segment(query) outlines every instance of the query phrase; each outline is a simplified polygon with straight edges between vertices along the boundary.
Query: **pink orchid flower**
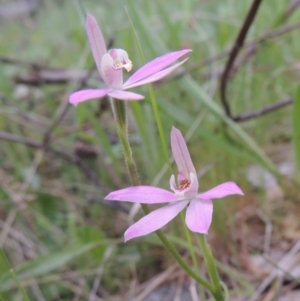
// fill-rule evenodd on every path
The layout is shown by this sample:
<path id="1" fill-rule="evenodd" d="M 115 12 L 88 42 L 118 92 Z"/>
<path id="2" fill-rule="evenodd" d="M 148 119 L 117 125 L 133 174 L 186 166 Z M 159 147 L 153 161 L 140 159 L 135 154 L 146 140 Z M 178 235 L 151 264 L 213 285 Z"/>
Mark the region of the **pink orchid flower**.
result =
<path id="1" fill-rule="evenodd" d="M 86 28 L 94 59 L 100 74 L 107 87 L 106 89 L 91 89 L 78 91 L 70 95 L 69 102 L 75 106 L 82 102 L 90 99 L 103 97 L 107 95 L 117 99 L 126 100 L 140 100 L 144 98 L 142 95 L 125 91 L 132 88 L 159 80 L 178 68 L 189 59 L 188 58 L 168 68 L 168 66 L 187 53 L 192 50 L 187 49 L 169 53 L 159 57 L 149 62 L 138 70 L 123 84 L 123 73 L 122 68 L 126 69 L 128 73 L 132 68 L 132 63 L 129 59 L 127 52 L 121 49 L 112 49 L 107 51 L 104 39 L 96 20 L 92 15 L 87 15 Z"/>
<path id="2" fill-rule="evenodd" d="M 213 208 L 212 199 L 219 198 L 234 194 L 244 195 L 242 191 L 234 182 L 227 182 L 219 185 L 205 192 L 198 194 L 198 188 L 199 184 L 195 168 L 191 160 L 184 138 L 179 130 L 173 127 L 171 131 L 171 145 L 173 156 L 178 168 L 177 184 L 174 175 L 171 176 L 170 183 L 170 187 L 173 192 L 168 191 L 157 187 L 145 186 L 136 186 L 123 189 L 109 193 L 105 198 L 106 200 L 153 204 L 162 203 L 169 203 L 169 204 L 153 211 L 128 228 L 125 234 L 125 242 L 135 237 L 146 235 L 155 231 L 161 228 L 178 215 L 178 213 L 187 207 L 185 220 L 188 228 L 192 231 L 204 234 L 206 235 L 212 220 Z"/>

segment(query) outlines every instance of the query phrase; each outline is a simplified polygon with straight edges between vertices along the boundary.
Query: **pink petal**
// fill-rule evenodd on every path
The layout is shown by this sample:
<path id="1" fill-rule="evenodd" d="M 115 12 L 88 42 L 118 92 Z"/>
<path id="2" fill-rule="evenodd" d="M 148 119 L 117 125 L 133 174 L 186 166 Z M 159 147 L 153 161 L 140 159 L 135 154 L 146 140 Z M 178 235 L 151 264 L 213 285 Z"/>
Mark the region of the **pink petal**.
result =
<path id="1" fill-rule="evenodd" d="M 107 94 L 113 98 L 124 100 L 129 100 L 127 101 L 134 100 L 139 100 L 144 99 L 144 96 L 136 93 L 130 92 L 119 90 L 112 90 Z"/>
<path id="2" fill-rule="evenodd" d="M 95 98 L 100 98 L 106 95 L 109 91 L 109 89 L 104 89 L 100 90 L 96 89 L 92 89 L 88 90 L 83 90 L 72 93 L 69 98 L 69 103 L 73 104 L 75 106 L 84 101 Z"/>
<path id="3" fill-rule="evenodd" d="M 96 19 L 92 16 L 88 14 L 87 17 L 86 24 L 86 28 L 94 59 L 100 74 L 102 77 L 101 64 L 101 60 L 104 54 L 107 52 L 105 42 L 100 28 L 97 23 Z"/>
<path id="4" fill-rule="evenodd" d="M 125 239 L 125 242 L 135 237 L 146 235 L 155 231 L 161 228 L 167 224 L 167 223 L 178 215 L 178 213 L 186 207 L 188 203 L 187 201 L 182 201 L 172 204 L 168 205 L 153 211 L 128 228 L 124 235 Z"/>
<path id="5" fill-rule="evenodd" d="M 180 131 L 174 127 L 172 127 L 171 134 L 171 145 L 173 156 L 178 168 L 179 173 L 183 173 L 186 177 L 189 177 L 190 173 L 197 174 L 194 166 L 191 160 L 191 159 L 187 146 L 183 137 Z"/>
<path id="6" fill-rule="evenodd" d="M 186 223 L 188 227 L 191 231 L 206 234 L 210 226 L 212 220 L 213 208 L 212 201 L 210 200 L 194 199 L 189 205 L 186 212 Z"/>
<path id="7" fill-rule="evenodd" d="M 163 69 L 168 66 L 187 53 L 191 51 L 192 50 L 186 49 L 188 50 L 184 50 L 172 52 L 159 57 L 149 62 L 142 67 L 133 74 L 128 80 L 126 84 L 132 84 L 145 78 Z"/>
<path id="8" fill-rule="evenodd" d="M 240 188 L 233 182 L 228 182 L 221 184 L 205 192 L 198 195 L 197 198 L 200 198 L 206 200 L 210 199 L 221 198 L 225 197 L 229 195 L 235 194 L 244 195 L 244 194 Z"/>
<path id="9" fill-rule="evenodd" d="M 182 61 L 162 71 L 156 73 L 140 81 L 136 82 L 132 84 L 128 84 L 128 80 L 123 86 L 123 89 L 130 89 L 134 87 L 146 84 L 157 81 L 166 76 L 178 68 L 188 60 L 188 58 L 187 58 Z"/>
<path id="10" fill-rule="evenodd" d="M 198 192 L 199 186 L 198 178 L 197 178 L 196 174 L 192 173 L 190 173 L 190 181 L 191 181 L 190 185 L 186 190 L 184 194 L 186 198 L 191 198 L 196 197 Z"/>
<path id="11" fill-rule="evenodd" d="M 106 53 L 108 54 L 103 55 L 101 62 L 101 64 L 102 78 L 109 88 L 114 89 L 121 89 L 123 82 L 123 72 L 122 68 L 116 69 L 113 66 L 113 59 L 110 54 Z"/>
<path id="12" fill-rule="evenodd" d="M 177 193 L 178 190 L 176 180 L 175 182 L 175 177 L 173 174 L 170 179 L 170 188 L 173 192 L 174 190 L 174 193 Z"/>
<path id="13" fill-rule="evenodd" d="M 177 200 L 177 197 L 172 193 L 166 190 L 157 187 L 147 186 L 134 186 L 112 192 L 108 194 L 105 198 L 106 200 L 119 201 L 125 201 L 139 203 L 147 203 L 151 204 L 158 203 L 172 202 Z"/>

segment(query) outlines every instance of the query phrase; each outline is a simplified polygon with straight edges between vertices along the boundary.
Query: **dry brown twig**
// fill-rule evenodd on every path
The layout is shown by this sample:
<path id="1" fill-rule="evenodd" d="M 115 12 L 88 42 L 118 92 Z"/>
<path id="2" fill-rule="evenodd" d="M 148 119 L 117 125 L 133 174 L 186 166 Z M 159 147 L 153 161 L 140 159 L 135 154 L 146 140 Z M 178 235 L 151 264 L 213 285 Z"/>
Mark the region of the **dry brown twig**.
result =
<path id="1" fill-rule="evenodd" d="M 48 151 L 58 156 L 64 160 L 68 162 L 76 165 L 83 173 L 87 179 L 93 183 L 93 185 L 99 189 L 101 189 L 102 193 L 109 193 L 101 185 L 98 178 L 88 165 L 82 160 L 77 156 L 69 153 L 61 148 L 55 148 L 48 144 L 46 148 L 45 148 L 44 144 L 31 139 L 0 131 L 0 140 L 4 140 L 17 143 L 23 144 L 30 147 L 43 150 Z M 128 213 L 129 209 L 123 205 L 116 202 L 111 202 L 101 199 L 101 203 L 105 205 L 122 211 Z M 88 196 L 94 200 L 100 200 L 100 197 L 96 197 Z"/>
<path id="2" fill-rule="evenodd" d="M 244 113 L 239 115 L 233 116 L 232 119 L 237 122 L 244 122 L 249 120 L 252 119 L 263 116 L 269 113 L 279 109 L 287 106 L 293 103 L 293 99 L 292 97 L 288 97 L 284 99 L 275 103 L 268 105 L 258 110 Z"/>
<path id="3" fill-rule="evenodd" d="M 225 67 L 221 78 L 220 87 L 220 95 L 222 104 L 226 114 L 229 117 L 231 117 L 231 111 L 230 106 L 227 99 L 227 86 L 229 75 L 234 64 L 236 58 L 238 54 L 244 43 L 248 31 L 252 24 L 260 6 L 263 0 L 254 0 L 247 15 L 243 24 L 235 41 L 231 50 Z"/>

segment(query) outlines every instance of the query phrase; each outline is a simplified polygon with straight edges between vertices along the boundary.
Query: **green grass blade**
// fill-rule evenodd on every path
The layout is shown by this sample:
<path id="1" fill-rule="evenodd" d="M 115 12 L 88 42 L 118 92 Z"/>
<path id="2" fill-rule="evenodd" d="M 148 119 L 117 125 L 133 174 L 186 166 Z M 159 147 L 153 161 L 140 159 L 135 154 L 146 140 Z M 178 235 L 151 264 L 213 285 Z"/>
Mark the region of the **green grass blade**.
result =
<path id="1" fill-rule="evenodd" d="M 185 89 L 188 94 L 199 102 L 203 105 L 214 115 L 222 122 L 224 122 L 239 138 L 252 153 L 256 156 L 263 165 L 275 175 L 279 175 L 277 168 L 267 156 L 264 152 L 248 134 L 242 129 L 240 125 L 236 123 L 227 117 L 221 107 L 215 102 L 211 98 L 198 84 L 198 83 L 189 76 L 185 76 L 180 82 L 180 84 L 184 90 Z M 135 14 L 140 29 L 144 37 L 150 46 L 151 43 L 155 45 L 155 49 L 161 49 L 165 50 L 167 48 L 159 38 L 155 34 L 153 35 L 151 30 L 147 24 L 149 21 L 146 15 L 139 9 Z M 134 9 L 132 4 L 130 8 Z"/>
<path id="2" fill-rule="evenodd" d="M 91 250 L 102 245 L 106 245 L 107 241 L 100 240 L 102 241 L 95 242 L 81 246 L 82 247 L 70 248 L 56 253 L 52 253 L 48 255 L 41 256 L 33 260 L 27 262 L 20 267 L 15 270 L 16 274 L 19 280 L 27 279 L 30 277 L 36 277 L 47 274 L 52 271 L 62 267 L 71 261 Z M 10 278 L 10 273 L 6 273 L 0 277 L 0 291 L 6 291 L 14 287 L 14 281 Z"/>
<path id="3" fill-rule="evenodd" d="M 0 248 L 0 252 L 3 258 L 4 262 L 6 262 L 7 267 L 9 268 L 9 272 L 17 286 L 21 294 L 24 301 L 30 301 L 30 300 L 24 289 L 20 283 L 13 269 L 11 267 L 10 269 L 10 264 L 3 250 L 1 249 Z"/>
<path id="4" fill-rule="evenodd" d="M 179 29 L 175 24 L 172 24 L 172 22 L 170 18 L 170 12 L 167 7 L 166 9 L 166 4 L 165 2 L 160 0 L 156 0 L 155 3 L 158 8 L 160 15 L 161 18 L 164 23 L 165 27 L 168 32 L 168 41 L 171 41 L 175 48 L 180 48 L 180 40 L 178 35 Z"/>
<path id="5" fill-rule="evenodd" d="M 158 107 L 153 87 L 151 84 L 146 85 L 148 86 L 151 102 L 155 117 L 155 118 L 157 125 L 162 146 L 165 157 L 165 159 L 168 165 L 170 171 L 172 174 L 172 169 L 171 164 L 169 158 L 169 154 L 166 140 Z M 125 10 L 131 25 L 139 51 L 143 63 L 147 63 L 146 62 L 139 39 L 137 34 L 132 20 L 126 7 L 125 6 Z M 130 6 L 133 11 L 134 9 L 134 5 L 131 5 Z M 129 1 L 130 5 L 131 3 L 133 2 Z M 137 14 L 136 11 L 135 14 Z"/>
<path id="6" fill-rule="evenodd" d="M 82 106 L 81 110 L 84 110 L 85 118 L 90 121 L 94 128 L 97 134 L 97 139 L 98 145 L 101 145 L 105 150 L 109 157 L 111 163 L 115 170 L 119 175 L 120 169 L 116 155 L 113 150 L 113 147 L 109 140 L 107 136 L 107 134 L 102 126 L 99 121 L 91 107 L 87 106 Z"/>
<path id="7" fill-rule="evenodd" d="M 180 82 L 180 84 L 192 98 L 199 102 L 203 105 L 214 115 L 221 121 L 225 123 L 239 138 L 247 147 L 261 162 L 266 168 L 274 174 L 279 176 L 279 173 L 276 167 L 263 151 L 256 143 L 241 127 L 241 126 L 227 117 L 221 107 L 202 89 L 198 83 L 189 76 L 185 76 Z"/>
<path id="8" fill-rule="evenodd" d="M 213 132 L 202 126 L 198 126 L 195 133 L 211 143 L 217 147 L 227 152 L 232 154 L 237 157 L 243 158 L 250 161 L 255 161 L 256 157 L 247 151 L 246 151 L 245 147 L 241 147 L 239 144 L 234 144 L 230 141 L 224 139 L 218 135 Z M 160 99 L 159 104 L 160 109 L 165 112 L 165 114 L 169 116 L 178 123 L 188 127 L 190 127 L 192 123 L 193 125 L 194 119 L 187 111 L 184 111 L 177 107 L 170 104 L 164 99 Z"/>

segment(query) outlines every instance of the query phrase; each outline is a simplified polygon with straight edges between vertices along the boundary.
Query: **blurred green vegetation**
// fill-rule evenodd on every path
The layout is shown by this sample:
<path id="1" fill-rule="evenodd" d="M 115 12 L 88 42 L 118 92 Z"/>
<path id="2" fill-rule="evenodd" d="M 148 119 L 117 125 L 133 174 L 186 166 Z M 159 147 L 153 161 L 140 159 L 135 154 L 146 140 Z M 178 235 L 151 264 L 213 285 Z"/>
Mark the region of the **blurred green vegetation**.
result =
<path id="1" fill-rule="evenodd" d="M 81 87 L 98 87 L 102 84 L 97 74 L 85 31 L 85 15 L 90 12 L 98 21 L 107 42 L 113 47 L 126 49 L 136 69 L 142 65 L 136 42 L 123 6 L 124 2 L 131 16 L 147 61 L 170 51 L 185 48 L 193 49 L 188 61 L 180 71 L 190 67 L 231 47 L 252 2 L 248 0 L 206 1 L 184 0 L 179 2 L 154 0 L 102 1 L 31 1 L 38 3 L 34 12 L 14 14 L 18 1 L 0 3 L 0 12 L 9 6 L 11 14 L 1 15 L 0 56 L 0 131 L 24 137 L 26 141 L 12 142 L 1 140 L 0 157 L 0 245 L 30 300 L 123 300 L 129 291 L 134 295 L 134 281 L 143 282 L 165 269 L 172 261 L 153 235 L 124 244 L 122 238 L 124 231 L 132 221 L 128 217 L 130 205 L 110 207 L 102 201 L 107 192 L 130 185 L 114 126 L 113 117 L 107 100 L 92 100 L 75 108 L 67 105 L 68 95 Z M 244 198 L 233 197 L 215 203 L 213 228 L 210 235 L 224 277 L 234 279 L 233 293 L 250 296 L 255 288 L 247 276 L 239 252 L 262 252 L 250 243 L 241 247 L 242 222 L 253 236 L 258 235 L 252 228 L 252 219 L 258 210 L 264 214 L 284 233 L 284 228 L 280 228 L 287 213 L 300 200 L 295 184 L 299 179 L 295 171 L 281 177 L 278 166 L 282 163 L 299 163 L 300 151 L 298 115 L 299 109 L 299 91 L 295 104 L 243 123 L 235 123 L 225 115 L 219 99 L 219 77 L 226 62 L 226 57 L 205 65 L 176 80 L 172 76 L 154 86 L 166 138 L 173 124 L 187 135 L 189 148 L 200 177 L 201 191 L 227 180 L 236 181 L 246 194 Z M 256 110 L 289 97 L 294 97 L 299 84 L 299 28 L 273 39 L 269 39 L 258 45 L 253 56 L 238 66 L 229 81 L 228 98 L 234 115 Z M 140 87 L 135 90 L 146 96 L 144 101 L 129 104 L 129 133 L 138 170 L 143 184 L 168 188 L 169 177 L 162 148 L 149 97 L 147 87 Z M 247 37 L 247 42 L 281 26 L 296 22 L 300 16 L 300 8 L 286 19 L 282 18 L 288 3 L 281 0 L 263 2 Z M 254 187 L 248 179 L 250 166 L 261 167 L 276 178 L 283 193 L 279 198 L 269 199 L 267 186 Z M 4 301 L 18 301 L 22 298 L 4 260 L 0 256 L 0 295 Z M 170 239 L 182 253 L 187 249 L 179 217 L 169 227 Z M 49 73 L 59 78 L 66 69 L 73 75 L 70 80 L 53 84 L 41 79 Z M 83 69 L 90 73 L 84 81 L 75 76 Z M 45 134 L 53 124 L 53 129 L 45 144 Z M 40 147 L 27 145 L 33 139 Z M 95 287 L 98 294 L 95 298 L 91 295 Z M 56 119 L 64 111 L 62 120 Z M 258 170 L 255 177 L 261 178 Z"/>

